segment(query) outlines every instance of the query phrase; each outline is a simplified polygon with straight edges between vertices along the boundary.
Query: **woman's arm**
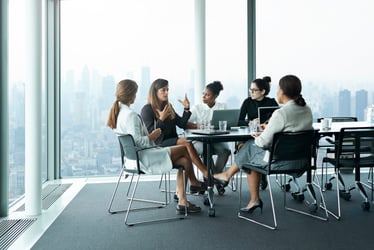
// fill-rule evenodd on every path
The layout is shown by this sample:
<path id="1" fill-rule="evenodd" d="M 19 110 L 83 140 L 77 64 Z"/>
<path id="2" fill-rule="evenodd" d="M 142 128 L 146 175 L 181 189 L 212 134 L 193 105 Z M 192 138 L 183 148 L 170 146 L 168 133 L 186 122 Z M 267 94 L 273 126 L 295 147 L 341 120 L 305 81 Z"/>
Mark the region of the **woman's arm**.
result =
<path id="1" fill-rule="evenodd" d="M 280 110 L 276 110 L 273 114 L 269 120 L 268 125 L 267 123 L 266 128 L 255 140 L 255 144 L 260 147 L 268 147 L 271 145 L 273 138 L 274 134 L 283 131 L 285 127 L 285 118 L 283 117 L 281 112 L 277 112 Z"/>
<path id="2" fill-rule="evenodd" d="M 127 125 L 127 132 L 133 136 L 135 143 L 136 146 L 142 148 L 148 147 L 152 145 L 152 143 L 150 140 L 149 135 L 144 126 L 141 120 L 141 117 L 135 112 L 131 112 L 128 116 L 126 121 Z"/>
<path id="3" fill-rule="evenodd" d="M 164 124 L 161 120 L 157 119 L 150 104 L 146 104 L 142 109 L 141 111 L 141 115 L 145 125 L 149 133 L 150 133 L 157 128 L 160 128 L 162 131 L 164 128 Z"/>
<path id="4" fill-rule="evenodd" d="M 247 106 L 246 104 L 247 100 L 248 99 L 244 100 L 242 104 L 240 109 L 240 113 L 238 122 L 238 126 L 243 126 L 247 125 L 245 121 L 245 118 L 247 114 Z"/>

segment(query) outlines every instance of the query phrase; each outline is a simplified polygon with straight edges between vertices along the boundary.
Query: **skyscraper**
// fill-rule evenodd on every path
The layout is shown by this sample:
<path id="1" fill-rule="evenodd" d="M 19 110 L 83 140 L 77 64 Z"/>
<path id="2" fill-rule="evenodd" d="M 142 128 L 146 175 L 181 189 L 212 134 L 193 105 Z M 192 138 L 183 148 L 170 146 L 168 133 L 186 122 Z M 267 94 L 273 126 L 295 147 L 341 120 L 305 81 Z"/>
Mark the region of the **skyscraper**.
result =
<path id="1" fill-rule="evenodd" d="M 339 91 L 338 110 L 338 115 L 341 116 L 351 116 L 351 94 L 349 90 L 345 89 L 340 91 Z"/>
<path id="2" fill-rule="evenodd" d="M 358 90 L 360 91 L 356 91 L 356 97 L 355 102 L 356 106 L 355 107 L 356 113 L 356 117 L 357 117 L 359 121 L 365 120 L 365 112 L 364 112 L 368 105 L 368 92 L 365 90 Z"/>

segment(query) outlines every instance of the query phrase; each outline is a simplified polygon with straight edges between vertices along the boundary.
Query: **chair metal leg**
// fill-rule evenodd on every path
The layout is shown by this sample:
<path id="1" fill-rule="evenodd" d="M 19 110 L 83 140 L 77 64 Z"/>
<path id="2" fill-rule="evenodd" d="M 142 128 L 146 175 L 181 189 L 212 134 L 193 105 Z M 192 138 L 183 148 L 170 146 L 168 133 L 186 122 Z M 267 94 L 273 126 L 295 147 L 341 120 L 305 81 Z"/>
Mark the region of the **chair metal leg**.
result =
<path id="1" fill-rule="evenodd" d="M 340 196 L 339 179 L 340 178 L 334 178 L 336 179 L 336 183 L 337 201 L 337 212 L 335 213 L 328 209 L 327 209 L 326 205 L 321 204 L 320 207 L 325 210 L 328 214 L 332 215 L 335 219 L 340 220 L 341 216 L 341 211 Z M 335 169 L 335 175 L 337 175 L 339 174 L 339 170 L 337 169 Z"/>
<path id="2" fill-rule="evenodd" d="M 238 214 L 238 218 L 243 219 L 250 222 L 254 223 L 267 228 L 274 230 L 277 228 L 277 224 L 275 210 L 273 198 L 272 194 L 272 190 L 270 181 L 270 177 L 271 176 L 267 175 L 268 185 L 272 210 L 273 220 L 273 225 L 270 225 L 248 217 L 243 215 L 240 210 L 240 209 L 242 205 L 241 196 L 242 198 L 242 172 L 244 171 L 240 171 L 239 191 L 239 203 Z"/>
<path id="3" fill-rule="evenodd" d="M 312 202 L 306 202 L 307 205 L 309 210 L 308 212 L 293 208 L 287 206 L 285 198 L 284 206 L 286 210 L 294 212 L 312 217 L 318 219 L 325 221 L 329 220 L 328 219 L 328 214 L 327 210 L 324 209 L 325 215 L 325 217 L 320 216 L 315 214 L 318 209 L 319 206 L 314 188 L 315 187 L 318 189 L 322 204 L 323 207 L 327 207 L 326 206 L 321 186 L 319 184 L 318 177 L 317 179 L 317 183 L 307 181 L 305 189 L 302 189 L 307 191 L 309 195 L 312 199 Z M 284 193 L 285 197 L 286 193 Z"/>
<path id="4" fill-rule="evenodd" d="M 116 195 L 118 188 L 124 172 L 124 168 L 122 168 L 117 182 L 111 198 L 108 206 L 108 212 L 112 214 L 114 214 L 119 212 L 123 212 L 126 210 L 112 210 L 112 205 Z M 125 179 L 129 176 L 127 175 L 126 174 Z"/>
<path id="5" fill-rule="evenodd" d="M 305 190 L 307 191 L 312 198 L 312 202 L 308 204 L 309 211 L 308 212 L 287 206 L 287 201 L 286 197 L 287 191 L 284 189 L 282 189 L 283 193 L 284 207 L 287 211 L 289 211 L 309 216 L 320 220 L 327 221 L 328 219 L 328 214 L 327 210 L 324 210 L 324 217 L 315 214 L 318 208 L 318 204 L 315 191 L 313 187 L 318 188 L 319 194 L 321 197 L 322 206 L 326 207 L 325 201 L 323 195 L 322 190 L 319 184 L 319 182 L 317 179 L 317 183 L 311 182 L 312 183 L 307 182 Z M 277 223 L 274 203 L 270 178 L 270 175 L 267 176 L 268 181 L 270 201 L 272 209 L 273 223 L 272 225 L 264 223 L 249 217 L 243 215 L 240 211 L 241 203 L 241 199 L 242 181 L 240 181 L 239 196 L 239 208 L 238 217 L 273 230 L 277 229 Z"/>
<path id="6" fill-rule="evenodd" d="M 128 207 L 125 211 L 125 216 L 124 221 L 127 226 L 132 226 L 142 224 L 147 224 L 156 222 L 178 220 L 184 219 L 187 215 L 187 209 L 185 206 L 185 210 L 184 217 L 179 216 L 175 217 L 171 217 L 158 219 L 154 220 L 147 220 L 132 222 L 128 222 L 128 220 L 130 212 L 142 210 L 146 209 L 163 208 L 167 206 L 170 202 L 170 200 L 168 200 L 168 196 L 170 196 L 170 190 L 169 192 L 170 184 L 170 180 L 165 180 L 164 185 L 165 183 L 165 201 L 159 201 L 135 198 L 136 191 L 139 183 L 140 178 L 140 174 L 138 176 L 132 191 L 131 197 L 128 198 L 129 202 Z M 160 204 L 159 205 L 136 208 L 131 208 L 133 204 L 134 201 L 140 202 L 144 202 L 156 204 Z M 183 179 L 185 179 L 185 173 L 183 170 Z"/>

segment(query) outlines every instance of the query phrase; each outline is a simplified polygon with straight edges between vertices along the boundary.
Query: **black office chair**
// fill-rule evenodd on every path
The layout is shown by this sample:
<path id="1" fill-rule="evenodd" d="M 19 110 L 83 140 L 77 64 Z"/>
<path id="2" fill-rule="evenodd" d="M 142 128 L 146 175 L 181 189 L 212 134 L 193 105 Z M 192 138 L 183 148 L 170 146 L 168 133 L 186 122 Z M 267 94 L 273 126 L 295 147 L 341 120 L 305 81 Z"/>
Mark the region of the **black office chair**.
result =
<path id="1" fill-rule="evenodd" d="M 329 154 L 334 154 L 335 152 L 335 143 L 337 143 L 336 138 L 333 136 L 324 136 L 320 137 L 317 145 L 318 149 L 322 149 L 326 151 L 324 156 L 325 157 Z M 328 170 L 324 163 L 321 169 L 321 185 L 324 191 L 325 190 L 330 190 L 332 187 L 332 180 L 335 179 L 335 176 L 328 178 L 328 173 L 327 175 Z M 357 117 L 326 117 L 332 119 L 332 122 L 356 122 L 358 121 Z M 337 176 L 337 177 L 342 185 L 344 185 L 344 182 L 341 176 L 341 175 Z M 317 122 L 319 123 L 325 118 L 317 118 Z"/>
<path id="2" fill-rule="evenodd" d="M 370 203 L 364 187 L 365 186 L 371 190 L 371 201 L 373 201 L 373 182 L 371 179 L 371 185 L 364 184 L 360 180 L 360 168 L 369 168 L 371 172 L 374 166 L 374 127 L 363 127 L 361 128 L 358 127 L 354 128 L 342 128 L 339 134 L 338 142 L 335 146 L 335 157 L 325 157 L 322 161 L 333 165 L 335 169 L 335 174 L 339 175 L 341 169 L 347 167 L 353 167 L 355 172 L 355 184 L 364 199 L 361 205 L 362 209 L 366 211 L 370 211 Z M 329 211 L 336 219 L 340 219 L 341 217 L 340 197 L 348 191 L 339 187 L 338 178 L 336 182 L 337 188 L 337 214 Z M 371 177 L 373 179 L 372 174 Z"/>
<path id="3" fill-rule="evenodd" d="M 133 222 L 128 222 L 129 216 L 131 211 L 137 211 L 146 209 L 159 208 L 163 208 L 170 204 L 170 200 L 171 200 L 169 188 L 170 188 L 170 179 L 164 182 L 164 186 L 166 191 L 165 196 L 163 201 L 143 199 L 137 198 L 135 196 L 139 182 L 141 176 L 146 174 L 140 169 L 139 154 L 140 152 L 150 148 L 140 148 L 136 147 L 133 137 L 129 133 L 124 135 L 118 136 L 120 147 L 122 164 L 122 168 L 117 182 L 108 207 L 108 212 L 112 214 L 121 212 L 125 212 L 125 217 L 124 221 L 127 226 L 131 226 L 139 224 L 149 223 L 154 222 L 176 220 L 183 219 L 185 218 L 180 216 L 169 218 L 164 218 L 152 220 L 148 220 Z M 112 206 L 120 183 L 125 172 L 125 179 L 131 175 L 131 179 L 128 186 L 127 194 L 127 198 L 129 202 L 127 210 L 112 210 Z M 151 205 L 134 208 L 132 206 L 134 201 L 152 204 L 152 207 Z M 136 161 L 136 169 L 130 168 L 126 165 L 126 160 L 132 161 Z M 173 168 L 180 170 L 184 170 L 184 168 L 183 166 L 173 166 Z M 132 188 L 133 181 L 134 176 L 137 176 L 134 186 Z M 185 209 L 184 216 L 187 216 L 187 209 Z M 132 187 L 131 196 L 129 194 Z M 165 175 L 165 178 L 169 176 L 170 175 Z M 184 171 L 183 172 L 184 177 Z"/>
<path id="4" fill-rule="evenodd" d="M 321 188 L 318 183 L 318 177 L 317 179 L 317 183 L 312 182 L 312 176 L 311 171 L 315 169 L 316 155 L 317 131 L 313 130 L 307 130 L 309 131 L 291 132 L 281 132 L 274 135 L 273 142 L 270 149 L 268 163 L 265 168 L 251 165 L 244 165 L 241 172 L 248 172 L 250 169 L 267 176 L 270 199 L 273 215 L 273 225 L 267 224 L 251 217 L 246 216 L 239 210 L 238 217 L 271 229 L 277 229 L 277 224 L 271 185 L 270 178 L 271 175 L 290 175 L 296 177 L 301 177 L 306 171 L 306 182 L 305 187 L 302 192 L 308 191 L 311 197 L 311 201 L 305 203 L 308 207 L 308 212 L 286 206 L 286 190 L 283 189 L 284 195 L 284 208 L 287 210 L 310 216 L 322 220 L 328 220 L 328 214 L 326 210 L 324 210 L 324 217 L 318 215 L 317 212 L 319 206 L 313 186 L 318 188 L 323 207 L 325 207 L 325 203 Z M 241 202 L 242 182 L 240 182 L 239 193 L 239 208 L 241 207 Z"/>

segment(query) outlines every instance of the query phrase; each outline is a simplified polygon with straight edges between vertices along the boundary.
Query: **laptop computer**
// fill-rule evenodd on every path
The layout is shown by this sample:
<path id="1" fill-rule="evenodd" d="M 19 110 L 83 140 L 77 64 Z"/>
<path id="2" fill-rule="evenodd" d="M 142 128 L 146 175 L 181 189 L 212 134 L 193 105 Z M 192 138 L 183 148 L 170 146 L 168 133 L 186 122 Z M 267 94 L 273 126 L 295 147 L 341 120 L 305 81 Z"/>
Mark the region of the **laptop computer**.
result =
<path id="1" fill-rule="evenodd" d="M 268 119 L 269 120 L 272 115 L 274 111 L 280 108 L 279 106 L 269 106 L 267 107 L 259 107 L 258 110 L 258 116 L 260 123 L 261 124 L 265 123 Z"/>
<path id="2" fill-rule="evenodd" d="M 222 120 L 226 120 L 227 122 L 227 128 L 229 131 L 231 127 L 234 127 L 238 125 L 238 122 L 240 111 L 239 109 L 225 109 L 221 110 L 214 110 L 213 112 L 211 124 L 214 125 L 214 129 L 218 129 L 219 127 L 219 121 Z"/>
<path id="3" fill-rule="evenodd" d="M 192 134 L 203 135 L 217 135 L 228 134 L 231 132 L 227 131 L 211 130 L 203 130 L 197 129 L 199 130 L 194 130 L 193 129 Z"/>

